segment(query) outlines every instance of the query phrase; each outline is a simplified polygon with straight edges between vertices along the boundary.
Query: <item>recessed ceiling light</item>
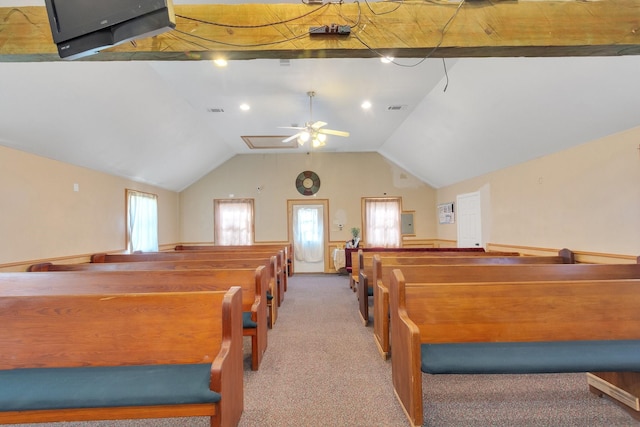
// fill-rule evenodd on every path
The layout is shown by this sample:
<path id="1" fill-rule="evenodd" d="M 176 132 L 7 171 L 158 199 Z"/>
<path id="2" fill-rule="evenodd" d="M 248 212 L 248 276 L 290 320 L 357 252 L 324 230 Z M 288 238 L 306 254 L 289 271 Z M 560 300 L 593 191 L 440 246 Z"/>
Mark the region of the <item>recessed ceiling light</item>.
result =
<path id="1" fill-rule="evenodd" d="M 392 61 L 396 58 L 389 56 L 384 56 L 386 57 L 381 57 L 380 60 L 381 62 L 386 64 L 389 63 L 394 62 Z"/>
<path id="2" fill-rule="evenodd" d="M 250 105 L 245 103 L 244 103 L 240 105 L 240 109 L 243 111 L 247 111 L 250 110 Z"/>
<path id="3" fill-rule="evenodd" d="M 227 60 L 223 58 L 217 58 L 219 59 L 214 59 L 214 64 L 219 67 L 226 67 L 228 64 Z"/>
<path id="4" fill-rule="evenodd" d="M 365 101 L 361 104 L 361 108 L 365 109 L 370 109 L 372 106 L 371 102 L 367 101 Z"/>

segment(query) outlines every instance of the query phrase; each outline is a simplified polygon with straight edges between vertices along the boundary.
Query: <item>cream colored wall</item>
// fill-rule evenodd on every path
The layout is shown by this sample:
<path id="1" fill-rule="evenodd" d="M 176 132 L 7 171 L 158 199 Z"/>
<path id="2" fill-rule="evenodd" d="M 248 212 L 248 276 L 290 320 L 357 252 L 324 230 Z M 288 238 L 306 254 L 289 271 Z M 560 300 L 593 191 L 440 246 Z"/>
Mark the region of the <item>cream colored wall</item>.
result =
<path id="1" fill-rule="evenodd" d="M 0 234 L 2 241 L 0 248 L 0 266 L 12 263 L 71 256 L 106 251 L 119 251 L 125 248 L 125 189 L 130 188 L 157 194 L 159 205 L 159 244 L 179 242 L 178 193 L 139 183 L 0 146 Z M 74 184 L 78 184 L 79 192 L 74 192 Z"/>
<path id="2" fill-rule="evenodd" d="M 292 199 L 308 200 L 314 198 L 329 200 L 330 241 L 345 241 L 351 238 L 350 227 L 361 227 L 361 197 L 390 196 L 402 196 L 404 210 L 414 210 L 416 238 L 429 238 L 435 236 L 435 190 L 376 153 L 312 153 L 306 154 L 255 154 L 239 155 L 231 159 L 181 193 L 181 237 L 184 242 L 209 242 L 213 240 L 213 199 L 230 197 L 255 199 L 256 228 L 255 237 L 257 242 L 288 241 L 287 210 L 287 200 Z M 314 196 L 301 196 L 295 188 L 296 176 L 307 169 L 319 174 L 321 182 L 320 191 Z M 342 232 L 338 228 L 339 223 L 343 224 Z"/>
<path id="3" fill-rule="evenodd" d="M 483 241 L 489 243 L 549 248 L 569 247 L 574 250 L 633 255 L 640 255 L 640 127 L 564 151 L 437 190 L 431 188 L 376 153 L 325 153 L 236 156 L 179 194 L 0 146 L 0 267 L 23 262 L 78 256 L 105 251 L 122 251 L 125 245 L 124 210 L 126 187 L 159 194 L 159 239 L 161 246 L 181 242 L 210 242 L 213 238 L 213 198 L 254 197 L 257 215 L 255 239 L 259 242 L 288 240 L 286 202 L 290 199 L 310 200 L 296 192 L 294 181 L 300 171 L 313 170 L 319 174 L 322 184 L 316 198 L 329 199 L 330 237 L 331 242 L 343 242 L 350 238 L 349 228 L 360 225 L 360 199 L 365 196 L 402 196 L 405 210 L 415 211 L 415 240 L 456 241 L 456 225 L 437 225 L 435 205 L 453 201 L 458 194 L 481 191 L 483 203 Z M 79 192 L 72 191 L 74 183 L 79 184 Z M 344 223 L 343 231 L 338 230 L 337 223 Z"/>
<path id="4" fill-rule="evenodd" d="M 640 255 L 640 127 L 634 129 L 611 136 L 447 187 L 437 190 L 437 203 L 453 201 L 458 194 L 480 191 L 483 205 L 483 242 L 557 248 L 567 247 L 573 250 L 632 255 Z M 456 239 L 456 225 L 438 225 L 438 239 Z"/>

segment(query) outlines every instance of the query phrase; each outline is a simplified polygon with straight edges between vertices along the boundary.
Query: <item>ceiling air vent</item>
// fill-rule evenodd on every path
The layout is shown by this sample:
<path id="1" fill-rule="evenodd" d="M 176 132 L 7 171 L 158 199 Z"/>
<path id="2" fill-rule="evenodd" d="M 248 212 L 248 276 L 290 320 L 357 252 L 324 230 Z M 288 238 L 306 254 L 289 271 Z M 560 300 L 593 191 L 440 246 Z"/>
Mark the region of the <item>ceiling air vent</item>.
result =
<path id="1" fill-rule="evenodd" d="M 388 112 L 389 111 L 398 111 L 405 110 L 407 109 L 407 105 L 391 105 L 387 107 Z"/>
<path id="2" fill-rule="evenodd" d="M 222 108 L 209 108 L 208 107 L 207 112 L 214 113 L 223 113 L 224 111 L 224 109 Z"/>

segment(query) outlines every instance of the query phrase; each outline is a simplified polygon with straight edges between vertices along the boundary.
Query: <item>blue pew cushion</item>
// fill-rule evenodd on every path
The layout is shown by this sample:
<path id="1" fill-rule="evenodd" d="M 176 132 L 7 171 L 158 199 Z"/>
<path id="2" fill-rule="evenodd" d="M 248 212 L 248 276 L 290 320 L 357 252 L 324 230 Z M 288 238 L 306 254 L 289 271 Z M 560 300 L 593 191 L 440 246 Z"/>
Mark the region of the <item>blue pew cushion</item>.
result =
<path id="1" fill-rule="evenodd" d="M 165 405 L 182 404 L 218 403 L 222 395 L 209 389 L 211 364 L 179 364 L 177 365 L 160 365 L 60 368 L 39 368 L 0 370 L 0 411 L 9 411 L 58 409 Z"/>
<path id="2" fill-rule="evenodd" d="M 467 343 L 421 344 L 421 370 L 426 373 L 437 374 L 489 374 L 560 373 L 599 371 L 640 371 L 640 340 L 601 340 L 597 341 L 520 342 Z"/>
<path id="3" fill-rule="evenodd" d="M 251 312 L 243 312 L 243 327 L 244 329 L 257 328 L 257 323 L 252 320 L 251 317 Z"/>

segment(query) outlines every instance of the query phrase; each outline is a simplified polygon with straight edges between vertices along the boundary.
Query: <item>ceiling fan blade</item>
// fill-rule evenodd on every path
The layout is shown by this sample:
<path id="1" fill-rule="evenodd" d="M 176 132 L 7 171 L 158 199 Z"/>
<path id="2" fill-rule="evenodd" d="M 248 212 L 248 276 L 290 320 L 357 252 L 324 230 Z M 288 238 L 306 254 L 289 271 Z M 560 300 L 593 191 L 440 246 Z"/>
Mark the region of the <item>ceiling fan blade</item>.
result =
<path id="1" fill-rule="evenodd" d="M 289 127 L 284 126 L 280 126 L 277 128 L 284 129 L 293 129 L 300 130 L 307 129 L 304 127 L 299 127 L 287 126 Z"/>
<path id="2" fill-rule="evenodd" d="M 317 130 L 322 127 L 328 124 L 326 122 L 318 121 L 317 121 L 312 124 L 309 126 L 315 130 Z"/>
<path id="3" fill-rule="evenodd" d="M 334 130 L 330 129 L 319 129 L 318 132 L 319 133 L 344 137 L 346 137 L 350 136 L 350 133 L 345 131 Z"/>
<path id="4" fill-rule="evenodd" d="M 294 139 L 299 138 L 297 137 L 301 134 L 299 133 L 297 133 L 281 141 L 284 143 L 286 143 L 292 141 Z"/>

